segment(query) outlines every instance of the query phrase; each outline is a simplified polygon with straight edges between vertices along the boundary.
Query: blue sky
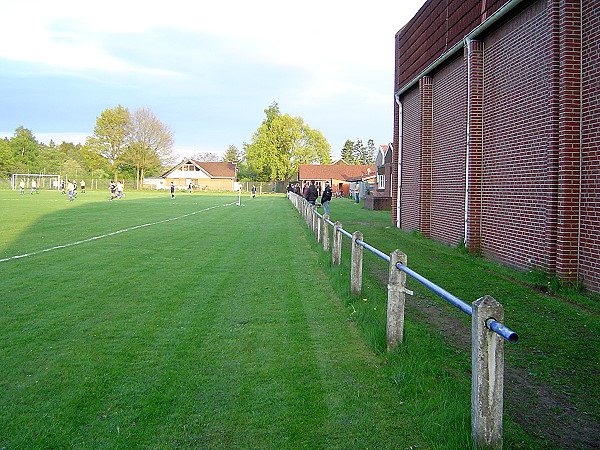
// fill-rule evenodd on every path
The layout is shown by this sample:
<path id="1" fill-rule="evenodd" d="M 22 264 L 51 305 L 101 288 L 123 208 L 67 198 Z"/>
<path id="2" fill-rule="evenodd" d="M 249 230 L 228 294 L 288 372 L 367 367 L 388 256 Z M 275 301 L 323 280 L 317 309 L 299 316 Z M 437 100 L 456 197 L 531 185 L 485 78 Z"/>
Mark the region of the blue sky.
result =
<path id="1" fill-rule="evenodd" d="M 425 0 L 350 2 L 306 0 L 292 3 L 273 0 L 211 2 L 210 6 L 186 0 L 154 1 L 107 0 L 101 3 L 90 3 L 79 0 L 19 0 L 3 7 L 3 24 L 0 28 L 0 138 L 12 136 L 18 125 L 30 129 L 40 142 L 85 142 L 85 137 L 92 134 L 97 116 L 106 109 L 121 105 L 133 110 L 145 106 L 174 131 L 174 151 L 182 157 L 201 152 L 223 153 L 231 144 L 241 150 L 265 117 L 264 110 L 275 100 L 283 113 L 302 117 L 311 128 L 321 131 L 332 147 L 332 156 L 338 156 L 346 139 L 374 139 L 376 145 L 390 143 L 393 132 L 394 35 L 421 7 Z"/>

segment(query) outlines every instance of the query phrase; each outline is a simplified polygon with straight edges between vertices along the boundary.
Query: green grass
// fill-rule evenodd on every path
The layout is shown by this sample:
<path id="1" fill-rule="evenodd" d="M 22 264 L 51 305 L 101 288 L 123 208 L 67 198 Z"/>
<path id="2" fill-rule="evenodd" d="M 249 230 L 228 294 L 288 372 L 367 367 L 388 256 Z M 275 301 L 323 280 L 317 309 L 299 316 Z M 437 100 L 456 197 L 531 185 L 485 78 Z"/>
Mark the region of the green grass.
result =
<path id="1" fill-rule="evenodd" d="M 427 437 L 409 423 L 411 419 L 399 405 L 398 395 L 380 361 L 364 344 L 333 289 L 294 212 L 284 197 L 245 198 L 242 206 L 222 206 L 193 215 L 181 216 L 237 200 L 234 196 L 182 194 L 172 202 L 165 193 L 128 193 L 125 199 L 108 203 L 105 193 L 87 192 L 71 204 L 57 192 L 21 196 L 11 191 L 0 191 L 0 209 L 11 212 L 1 218 L 0 259 L 30 252 L 31 256 L 0 262 L 0 448 L 405 448 L 415 445 L 427 448 Z M 180 218 L 45 252 L 36 252 L 148 223 L 174 218 Z"/>
<path id="2" fill-rule="evenodd" d="M 0 259 L 29 253 L 33 255 L 0 263 L 0 448 L 416 448 L 447 449 L 470 448 L 470 389 L 469 318 L 413 281 L 408 286 L 416 292 L 410 301 L 424 306 L 407 308 L 404 344 L 393 353 L 385 353 L 385 291 L 387 263 L 365 252 L 363 295 L 356 299 L 349 296 L 349 244 L 345 237 L 342 266 L 332 268 L 329 255 L 321 250 L 289 202 L 283 196 L 243 197 L 241 206 L 224 206 L 236 201 L 238 196 L 182 193 L 173 202 L 165 192 L 126 192 L 126 198 L 108 203 L 106 193 L 90 191 L 70 203 L 58 192 L 19 196 L 18 192 L 0 190 L 0 242 Z M 572 397 L 579 407 L 598 417 L 598 303 L 594 297 L 582 295 L 569 299 L 545 295 L 525 285 L 531 275 L 518 273 L 391 227 L 389 212 L 368 211 L 343 198 L 332 202 L 332 216 L 349 231 L 362 230 L 365 241 L 387 253 L 399 248 L 407 254 L 410 267 L 469 303 L 488 293 L 506 306 L 506 324 L 520 334 L 521 342 L 507 346 L 507 368 L 528 372 L 532 378 Z M 553 448 L 546 438 L 527 433 L 510 412 L 517 406 L 507 403 L 505 422 L 505 448 Z M 454 341 L 428 322 L 427 313 L 454 319 Z M 128 229 L 93 241 L 89 238 Z M 45 252 L 40 250 L 85 241 Z"/>
<path id="3" fill-rule="evenodd" d="M 515 271 L 480 258 L 471 257 L 459 249 L 454 249 L 391 226 L 389 211 L 368 211 L 347 201 L 337 201 L 332 204 L 332 219 L 341 221 L 345 231 L 361 230 L 366 242 L 387 254 L 398 248 L 408 255 L 408 266 L 469 304 L 488 293 L 505 306 L 505 324 L 518 333 L 521 341 L 516 345 L 506 344 L 506 370 L 512 373 L 525 374 L 532 392 L 542 395 L 544 389 L 549 388 L 570 401 L 571 406 L 581 412 L 581 416 L 598 423 L 600 407 L 600 328 L 598 296 L 563 290 L 561 296 L 549 295 L 537 289 L 531 274 Z M 460 417 L 464 427 L 469 404 L 462 411 L 460 401 L 451 402 L 447 398 L 455 393 L 464 400 L 470 396 L 470 317 L 466 315 L 409 277 L 408 288 L 414 290 L 415 295 L 407 299 L 405 343 L 397 352 L 387 356 L 392 380 L 400 379 L 399 392 L 409 392 L 418 400 L 414 416 L 429 433 L 434 423 L 447 424 L 446 409 L 428 410 L 425 398 L 438 406 L 449 402 L 451 417 Z M 387 263 L 365 250 L 363 292 L 359 299 L 349 296 L 349 239 L 344 238 L 344 254 L 342 267 L 331 267 L 331 278 L 336 280 L 336 291 L 348 306 L 351 315 L 358 323 L 369 346 L 374 352 L 385 356 L 385 319 Z M 544 432 L 556 427 L 556 418 L 574 413 L 565 405 L 553 405 L 556 414 L 548 419 L 539 418 L 522 394 L 514 396 L 523 386 L 514 387 L 507 376 L 505 408 L 505 447 L 510 448 L 551 448 L 555 446 Z M 528 437 L 510 414 L 520 412 L 522 422 L 524 415 L 535 432 Z M 321 262 L 328 265 L 331 257 L 321 251 Z M 433 440 L 434 445 L 444 446 L 442 440 L 448 436 L 443 433 L 439 441 Z M 590 434 L 582 424 L 579 435 Z M 440 331 L 449 324 L 452 328 L 449 333 Z"/>

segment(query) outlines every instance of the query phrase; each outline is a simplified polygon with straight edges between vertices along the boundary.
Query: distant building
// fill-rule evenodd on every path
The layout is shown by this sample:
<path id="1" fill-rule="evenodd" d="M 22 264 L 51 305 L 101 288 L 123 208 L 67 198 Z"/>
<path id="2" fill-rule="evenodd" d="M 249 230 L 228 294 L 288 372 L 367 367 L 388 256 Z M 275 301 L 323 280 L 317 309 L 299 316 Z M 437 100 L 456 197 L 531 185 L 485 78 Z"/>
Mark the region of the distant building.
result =
<path id="1" fill-rule="evenodd" d="M 394 223 L 404 230 L 417 230 L 424 235 L 451 245 L 465 243 L 469 251 L 520 269 L 543 271 L 565 282 L 582 283 L 591 291 L 600 292 L 600 11 L 598 1 L 570 0 L 463 0 L 459 1 L 427 0 L 410 22 L 396 34 L 394 153 L 392 188 L 392 214 Z"/>
<path id="2" fill-rule="evenodd" d="M 299 166 L 298 180 L 302 183 L 314 180 L 319 188 L 323 189 L 325 181 L 330 181 L 333 192 L 343 196 L 348 195 L 350 190 L 350 184 L 355 182 L 369 179 L 373 180 L 375 176 L 375 171 L 376 167 L 373 165 L 348 165 L 343 160 L 339 160 L 335 164 L 325 165 L 312 165 L 304 164 Z"/>
<path id="3" fill-rule="evenodd" d="M 391 191 L 393 163 L 393 148 L 391 144 L 389 145 L 380 145 L 375 158 L 376 172 L 376 177 L 374 187 L 368 196 L 365 197 L 365 208 L 373 210 L 390 210 L 392 201 Z"/>
<path id="4" fill-rule="evenodd" d="M 177 189 L 185 189 L 192 185 L 193 189 L 204 190 L 229 191 L 234 191 L 234 183 L 237 179 L 237 166 L 235 162 L 207 162 L 188 159 L 181 162 L 163 174 L 159 177 L 149 178 L 144 178 L 144 187 L 152 189 L 168 189 L 172 181 Z"/>

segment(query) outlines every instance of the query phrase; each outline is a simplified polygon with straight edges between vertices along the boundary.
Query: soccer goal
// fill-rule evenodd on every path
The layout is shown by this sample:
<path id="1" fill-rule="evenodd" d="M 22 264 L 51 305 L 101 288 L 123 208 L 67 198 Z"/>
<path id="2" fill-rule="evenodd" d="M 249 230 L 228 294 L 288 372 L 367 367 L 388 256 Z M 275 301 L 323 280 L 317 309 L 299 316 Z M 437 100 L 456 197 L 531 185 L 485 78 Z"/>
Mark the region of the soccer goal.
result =
<path id="1" fill-rule="evenodd" d="M 20 188 L 21 181 L 24 181 L 24 189 L 30 189 L 34 180 L 37 189 L 59 190 L 60 186 L 60 175 L 42 174 L 11 174 L 11 189 L 14 190 Z"/>

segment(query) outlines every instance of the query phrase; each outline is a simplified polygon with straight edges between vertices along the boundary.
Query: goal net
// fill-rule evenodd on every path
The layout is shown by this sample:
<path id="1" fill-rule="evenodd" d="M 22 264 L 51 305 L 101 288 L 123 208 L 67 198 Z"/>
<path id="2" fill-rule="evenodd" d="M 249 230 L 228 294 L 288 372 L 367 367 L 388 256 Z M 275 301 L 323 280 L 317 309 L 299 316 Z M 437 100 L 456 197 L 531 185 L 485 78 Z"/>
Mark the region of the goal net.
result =
<path id="1" fill-rule="evenodd" d="M 34 180 L 38 189 L 58 190 L 60 187 L 60 175 L 42 174 L 11 174 L 11 189 L 14 190 L 20 188 L 21 181 L 24 181 L 24 189 L 30 189 Z"/>

